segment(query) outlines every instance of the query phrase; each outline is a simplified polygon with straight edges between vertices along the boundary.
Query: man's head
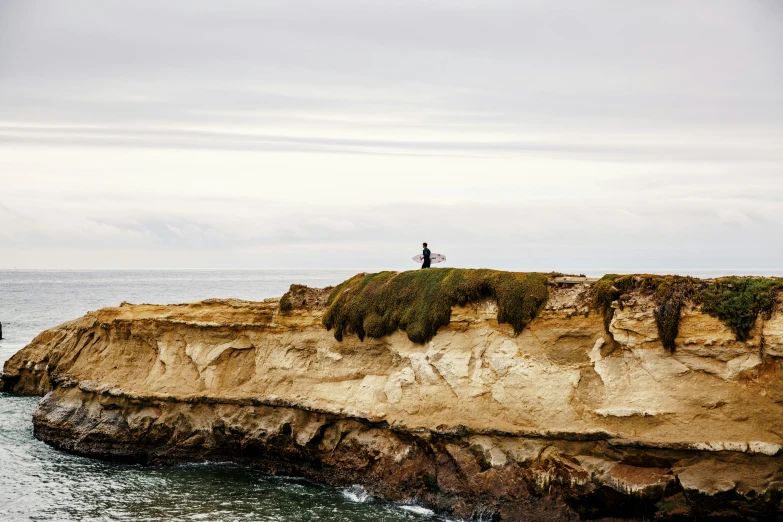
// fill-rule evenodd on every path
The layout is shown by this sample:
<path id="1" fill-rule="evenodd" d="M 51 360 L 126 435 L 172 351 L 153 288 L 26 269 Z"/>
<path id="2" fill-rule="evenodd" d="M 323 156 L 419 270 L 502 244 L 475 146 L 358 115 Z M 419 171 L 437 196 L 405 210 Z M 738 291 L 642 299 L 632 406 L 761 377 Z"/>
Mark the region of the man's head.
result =
<path id="1" fill-rule="evenodd" d="M 425 242 L 423 244 L 424 249 L 425 248 L 429 245 Z"/>

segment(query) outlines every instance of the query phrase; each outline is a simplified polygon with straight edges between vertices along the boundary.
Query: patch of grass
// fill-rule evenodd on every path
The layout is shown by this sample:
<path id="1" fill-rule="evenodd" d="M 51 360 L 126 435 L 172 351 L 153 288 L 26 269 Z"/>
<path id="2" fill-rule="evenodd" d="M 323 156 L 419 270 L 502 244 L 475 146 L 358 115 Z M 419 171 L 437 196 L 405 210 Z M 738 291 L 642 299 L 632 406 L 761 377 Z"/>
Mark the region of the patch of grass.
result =
<path id="1" fill-rule="evenodd" d="M 510 324 L 517 335 L 537 315 L 548 299 L 547 276 L 536 273 L 516 273 L 481 269 L 432 268 L 403 272 L 382 272 L 374 274 L 359 274 L 335 287 L 327 301 L 328 307 L 323 322 L 327 329 L 334 329 L 335 339 L 342 340 L 344 333 L 355 333 L 361 340 L 366 336 L 376 338 L 391 334 L 399 329 L 405 330 L 410 340 L 419 343 L 429 342 L 440 327 L 449 323 L 452 306 L 466 304 L 488 298 L 496 299 L 498 306 L 497 322 Z"/>
<path id="2" fill-rule="evenodd" d="M 759 314 L 768 320 L 774 309 L 778 293 L 783 289 L 783 280 L 776 278 L 748 277 L 727 277 L 709 281 L 705 281 L 690 277 L 650 275 L 632 275 L 620 276 L 609 273 L 594 285 L 594 307 L 603 313 L 606 332 L 613 317 L 612 301 L 619 301 L 620 307 L 624 298 L 633 291 L 652 294 L 656 304 L 655 317 L 660 341 L 670 351 L 674 352 L 682 304 L 688 300 L 700 306 L 703 312 L 719 318 L 730 327 L 740 341 L 746 341 Z"/>
<path id="3" fill-rule="evenodd" d="M 293 304 L 290 298 L 286 292 L 281 298 L 279 302 L 279 309 L 281 313 L 285 313 L 290 312 L 293 308 Z"/>
<path id="4" fill-rule="evenodd" d="M 770 318 L 775 306 L 777 295 L 783 287 L 783 281 L 776 278 L 744 277 L 726 277 L 717 279 L 704 289 L 699 296 L 703 312 L 719 318 L 730 327 L 740 341 L 744 341 L 748 339 L 750 332 L 759 314 L 766 320 Z"/>
<path id="5" fill-rule="evenodd" d="M 597 281 L 593 287 L 593 307 L 602 312 L 605 331 L 609 334 L 609 326 L 614 314 L 614 309 L 611 304 L 620 297 L 621 293 L 619 289 L 614 284 L 617 279 L 622 277 L 616 274 L 607 274 Z"/>
<path id="6" fill-rule="evenodd" d="M 652 292 L 657 306 L 654 313 L 659 338 L 664 348 L 673 353 L 676 347 L 675 342 L 678 332 L 682 305 L 685 300 L 693 300 L 703 286 L 703 282 L 694 278 L 668 275 L 666 276 L 648 276 L 643 279 L 647 286 L 646 290 Z"/>
<path id="7" fill-rule="evenodd" d="M 594 286 L 594 307 L 603 313 L 605 331 L 609 332 L 609 326 L 614 314 L 611 302 L 618 301 L 621 307 L 623 297 L 635 291 L 652 295 L 656 305 L 656 309 L 654 313 L 659 337 L 664 347 L 672 353 L 675 349 L 675 342 L 678 332 L 681 307 L 684 300 L 689 299 L 694 300 L 705 283 L 695 278 L 669 275 L 664 276 L 647 274 L 641 275 L 626 275 L 608 274 L 599 280 Z"/>
<path id="8" fill-rule="evenodd" d="M 676 347 L 675 342 L 678 333 L 682 301 L 681 296 L 674 292 L 666 297 L 662 302 L 658 304 L 654 312 L 654 315 L 660 340 L 665 349 L 673 353 Z"/>

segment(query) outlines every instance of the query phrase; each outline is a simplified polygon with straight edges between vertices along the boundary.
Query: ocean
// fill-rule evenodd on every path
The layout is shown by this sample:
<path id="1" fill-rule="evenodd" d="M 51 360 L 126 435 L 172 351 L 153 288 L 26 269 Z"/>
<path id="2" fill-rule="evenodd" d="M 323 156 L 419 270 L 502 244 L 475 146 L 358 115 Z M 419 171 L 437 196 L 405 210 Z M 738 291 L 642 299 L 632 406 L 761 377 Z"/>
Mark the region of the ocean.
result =
<path id="1" fill-rule="evenodd" d="M 0 521 L 163 521 L 167 520 L 222 521 L 294 521 L 375 522 L 445 520 L 414 504 L 392 504 L 371 498 L 359 487 L 341 489 L 322 487 L 299 478 L 272 476 L 230 463 L 206 462 L 183 465 L 151 466 L 119 464 L 81 457 L 54 450 L 33 437 L 31 415 L 39 398 L 14 396 L 0 393 Z M 355 274 L 356 270 L 182 270 L 50 271 L 0 270 L 0 316 L 4 339 L 0 341 L 0 365 L 42 331 L 90 311 L 128 301 L 134 303 L 184 303 L 213 297 L 257 300 L 282 295 L 292 282 L 320 287 L 336 284 Z"/>

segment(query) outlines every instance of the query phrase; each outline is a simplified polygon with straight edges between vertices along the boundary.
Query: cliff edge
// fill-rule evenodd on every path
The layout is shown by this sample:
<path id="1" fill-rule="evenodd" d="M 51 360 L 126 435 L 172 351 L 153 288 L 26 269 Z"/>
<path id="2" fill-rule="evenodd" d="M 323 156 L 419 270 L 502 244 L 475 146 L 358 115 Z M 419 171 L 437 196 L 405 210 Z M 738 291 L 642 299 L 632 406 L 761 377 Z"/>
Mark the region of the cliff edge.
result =
<path id="1" fill-rule="evenodd" d="M 56 447 L 83 455 L 151 463 L 182 460 L 231 459 L 275 473 L 298 474 L 329 485 L 361 484 L 373 494 L 395 501 L 413 500 L 441 512 L 484 520 L 571 520 L 610 517 L 671 519 L 778 520 L 783 496 L 783 310 L 778 301 L 779 280 L 748 278 L 710 280 L 657 276 L 608 276 L 597 282 L 551 275 L 433 268 L 417 272 L 362 274 L 331 290 L 293 285 L 283 298 L 259 302 L 212 300 L 180 305 L 123 305 L 103 309 L 43 332 L 5 364 L 1 385 L 6 392 L 44 395 L 33 416 L 35 436 Z"/>

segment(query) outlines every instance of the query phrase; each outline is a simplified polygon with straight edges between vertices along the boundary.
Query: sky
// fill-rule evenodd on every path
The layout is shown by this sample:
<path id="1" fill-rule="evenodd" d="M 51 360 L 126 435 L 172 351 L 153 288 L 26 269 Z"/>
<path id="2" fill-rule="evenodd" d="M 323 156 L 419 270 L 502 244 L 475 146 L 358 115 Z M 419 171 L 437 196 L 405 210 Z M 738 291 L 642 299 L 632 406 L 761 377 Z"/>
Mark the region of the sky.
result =
<path id="1" fill-rule="evenodd" d="M 540 1 L 230 1 L 71 1 L 3 0 L 0 4 L 0 268 L 307 268 L 410 269 L 423 241 L 448 258 L 448 266 L 550 271 L 727 269 L 739 272 L 783 268 L 783 3 L 778 0 Z"/>

